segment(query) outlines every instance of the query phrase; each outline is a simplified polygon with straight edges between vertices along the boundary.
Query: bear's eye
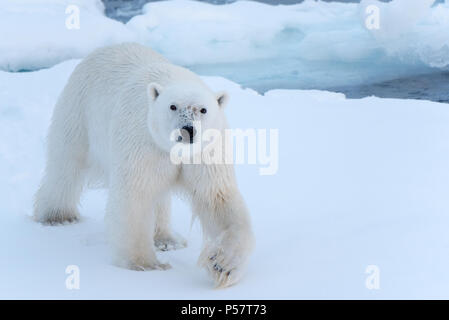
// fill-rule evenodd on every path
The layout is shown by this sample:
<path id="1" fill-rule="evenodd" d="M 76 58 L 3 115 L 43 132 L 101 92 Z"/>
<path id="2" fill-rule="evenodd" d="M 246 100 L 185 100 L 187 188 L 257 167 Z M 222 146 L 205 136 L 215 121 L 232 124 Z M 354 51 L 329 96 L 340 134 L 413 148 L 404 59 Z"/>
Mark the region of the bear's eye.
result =
<path id="1" fill-rule="evenodd" d="M 205 108 L 203 108 L 199 111 L 203 114 L 207 113 L 207 109 Z"/>
<path id="2" fill-rule="evenodd" d="M 177 109 L 178 108 L 174 105 L 171 105 L 170 108 L 172 111 L 176 111 Z"/>

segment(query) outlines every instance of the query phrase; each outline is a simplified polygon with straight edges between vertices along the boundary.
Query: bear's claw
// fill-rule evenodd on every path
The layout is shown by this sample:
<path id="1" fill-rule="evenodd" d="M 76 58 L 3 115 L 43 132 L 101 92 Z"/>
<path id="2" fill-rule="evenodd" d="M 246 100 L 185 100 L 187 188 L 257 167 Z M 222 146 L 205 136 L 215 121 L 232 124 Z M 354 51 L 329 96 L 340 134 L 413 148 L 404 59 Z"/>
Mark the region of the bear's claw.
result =
<path id="1" fill-rule="evenodd" d="M 239 280 L 238 273 L 236 275 L 235 272 L 238 268 L 234 263 L 226 263 L 226 258 L 223 251 L 219 250 L 218 252 L 208 256 L 206 260 L 202 260 L 201 265 L 204 266 L 212 277 L 216 285 L 216 288 L 222 288 L 230 286 L 234 284 Z M 234 261 L 232 258 L 230 261 Z"/>
<path id="2" fill-rule="evenodd" d="M 43 215 L 34 217 L 34 220 L 48 226 L 54 226 L 71 224 L 76 223 L 80 221 L 80 217 L 78 212 L 74 212 L 67 210 L 60 210 L 55 209 L 47 212 Z"/>
<path id="3" fill-rule="evenodd" d="M 138 264 L 131 264 L 129 267 L 129 269 L 136 271 L 140 271 L 159 270 L 167 270 L 171 268 L 171 265 L 167 263 L 156 263 L 152 264 L 146 264 L 142 265 Z"/>
<path id="4" fill-rule="evenodd" d="M 187 247 L 187 242 L 184 238 L 179 235 L 175 234 L 171 234 L 169 235 L 156 235 L 154 240 L 154 244 L 157 249 L 161 251 L 165 251 L 181 249 Z"/>

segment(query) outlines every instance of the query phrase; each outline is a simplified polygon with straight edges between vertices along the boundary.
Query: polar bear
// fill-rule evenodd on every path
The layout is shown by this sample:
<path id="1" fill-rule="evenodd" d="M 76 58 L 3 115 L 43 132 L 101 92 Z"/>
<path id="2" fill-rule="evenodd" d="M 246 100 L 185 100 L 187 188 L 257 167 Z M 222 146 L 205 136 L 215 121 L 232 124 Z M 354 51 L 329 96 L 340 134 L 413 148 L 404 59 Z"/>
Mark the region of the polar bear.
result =
<path id="1" fill-rule="evenodd" d="M 204 235 L 204 244 L 198 263 L 209 271 L 218 287 L 230 286 L 239 280 L 253 246 L 253 238 L 248 211 L 236 184 L 233 165 L 217 164 L 174 164 L 170 157 L 170 151 L 175 143 L 190 144 L 199 139 L 195 125 L 200 124 L 203 129 L 212 128 L 224 131 L 227 126 L 223 109 L 228 99 L 226 93 L 213 93 L 195 73 L 172 64 L 161 55 L 142 45 L 127 43 L 98 49 L 84 59 L 74 70 L 56 104 L 52 118 L 47 141 L 47 160 L 44 176 L 35 197 L 34 216 L 36 221 L 51 225 L 77 221 L 80 217 L 77 207 L 83 188 L 93 181 L 100 181 L 108 190 L 105 220 L 107 235 L 115 253 L 115 264 L 135 270 L 166 269 L 171 267 L 158 261 L 154 247 L 164 250 L 186 246 L 185 240 L 170 230 L 170 195 L 175 190 L 181 190 L 189 197 L 195 215 L 200 219 Z M 171 137 L 172 132 L 181 129 L 182 133 L 175 142 Z"/>

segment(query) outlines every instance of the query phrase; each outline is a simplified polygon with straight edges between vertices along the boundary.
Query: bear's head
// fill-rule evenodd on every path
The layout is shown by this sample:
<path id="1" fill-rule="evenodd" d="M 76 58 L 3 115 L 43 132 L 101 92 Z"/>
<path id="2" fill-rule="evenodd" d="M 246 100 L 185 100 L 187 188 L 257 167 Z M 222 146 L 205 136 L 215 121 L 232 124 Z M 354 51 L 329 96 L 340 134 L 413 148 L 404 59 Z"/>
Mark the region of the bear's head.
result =
<path id="1" fill-rule="evenodd" d="M 147 89 L 147 93 L 149 102 L 148 121 L 148 125 L 150 133 L 155 143 L 162 149 L 168 152 L 177 143 L 193 144 L 201 139 L 199 132 L 211 129 L 216 129 L 221 130 L 225 124 L 223 109 L 229 99 L 225 92 L 214 93 L 206 87 L 198 84 L 189 84 L 181 83 L 163 87 L 156 83 L 150 83 Z"/>

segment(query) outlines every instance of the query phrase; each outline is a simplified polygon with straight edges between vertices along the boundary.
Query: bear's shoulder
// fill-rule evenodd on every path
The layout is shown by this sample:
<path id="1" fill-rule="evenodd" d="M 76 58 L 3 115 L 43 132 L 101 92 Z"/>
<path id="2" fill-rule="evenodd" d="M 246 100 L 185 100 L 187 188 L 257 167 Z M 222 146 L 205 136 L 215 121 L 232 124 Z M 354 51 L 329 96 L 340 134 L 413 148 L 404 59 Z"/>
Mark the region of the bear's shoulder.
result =
<path id="1" fill-rule="evenodd" d="M 125 43 L 108 46 L 97 49 L 90 54 L 88 58 L 92 59 L 101 58 L 114 61 L 120 61 L 123 63 L 134 63 L 143 65 L 149 63 L 161 63 L 168 64 L 171 62 L 160 54 L 154 50 L 150 48 L 137 43 L 129 42 L 130 43 Z"/>

